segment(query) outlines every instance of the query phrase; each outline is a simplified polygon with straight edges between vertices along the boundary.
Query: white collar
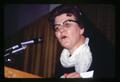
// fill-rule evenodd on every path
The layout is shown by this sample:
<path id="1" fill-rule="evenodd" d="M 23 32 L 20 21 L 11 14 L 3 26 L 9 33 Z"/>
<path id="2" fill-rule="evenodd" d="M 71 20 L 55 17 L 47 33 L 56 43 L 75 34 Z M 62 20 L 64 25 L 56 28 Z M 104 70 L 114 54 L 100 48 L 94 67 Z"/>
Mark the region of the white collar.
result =
<path id="1" fill-rule="evenodd" d="M 88 70 L 91 64 L 92 60 L 92 55 L 90 50 L 89 47 L 88 42 L 89 44 L 89 38 L 86 38 L 85 41 L 85 43 L 83 44 L 75 50 L 71 56 L 69 57 L 70 54 L 68 50 L 67 49 L 63 49 L 63 50 L 60 57 L 61 65 L 62 63 L 63 67 L 71 67 L 75 66 L 75 70 L 78 72 L 84 72 Z"/>

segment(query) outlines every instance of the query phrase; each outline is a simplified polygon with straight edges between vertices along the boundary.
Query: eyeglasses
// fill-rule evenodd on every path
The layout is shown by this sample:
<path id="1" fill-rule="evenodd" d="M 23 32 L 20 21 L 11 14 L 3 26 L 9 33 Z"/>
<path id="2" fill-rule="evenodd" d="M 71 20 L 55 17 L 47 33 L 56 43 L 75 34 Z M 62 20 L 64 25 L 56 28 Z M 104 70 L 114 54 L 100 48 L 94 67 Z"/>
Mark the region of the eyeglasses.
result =
<path id="1" fill-rule="evenodd" d="M 70 27 L 73 25 L 73 22 L 78 23 L 76 20 L 67 20 L 65 21 L 61 24 L 55 24 L 54 29 L 55 27 L 55 31 L 59 31 L 60 28 L 63 27 L 69 28 Z"/>

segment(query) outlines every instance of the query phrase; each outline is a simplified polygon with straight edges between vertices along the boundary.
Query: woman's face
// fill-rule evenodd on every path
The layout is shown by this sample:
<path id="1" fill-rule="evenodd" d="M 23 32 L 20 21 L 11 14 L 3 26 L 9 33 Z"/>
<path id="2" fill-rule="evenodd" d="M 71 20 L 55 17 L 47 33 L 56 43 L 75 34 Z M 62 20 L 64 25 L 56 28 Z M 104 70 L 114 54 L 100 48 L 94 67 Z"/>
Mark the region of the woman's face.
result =
<path id="1" fill-rule="evenodd" d="M 55 21 L 55 34 L 57 38 L 61 45 L 65 48 L 70 49 L 74 47 L 79 45 L 81 37 L 82 35 L 83 37 L 84 29 L 83 28 L 79 28 L 81 27 L 77 24 L 79 23 L 74 22 L 76 21 L 76 19 L 74 15 L 68 16 L 67 16 L 66 12 L 65 14 L 62 14 L 58 16 L 56 16 Z"/>

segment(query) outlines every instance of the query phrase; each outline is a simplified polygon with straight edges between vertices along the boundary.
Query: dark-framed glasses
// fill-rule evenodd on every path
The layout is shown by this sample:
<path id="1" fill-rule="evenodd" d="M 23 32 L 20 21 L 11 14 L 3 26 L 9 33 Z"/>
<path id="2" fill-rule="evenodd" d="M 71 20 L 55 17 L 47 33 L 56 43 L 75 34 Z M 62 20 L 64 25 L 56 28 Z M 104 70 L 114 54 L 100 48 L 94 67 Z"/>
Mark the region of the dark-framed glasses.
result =
<path id="1" fill-rule="evenodd" d="M 67 20 L 62 23 L 60 24 L 55 24 L 54 27 L 55 31 L 59 31 L 60 28 L 65 28 L 63 27 L 67 28 L 71 27 L 73 25 L 73 21 L 75 23 L 79 23 L 75 20 Z"/>

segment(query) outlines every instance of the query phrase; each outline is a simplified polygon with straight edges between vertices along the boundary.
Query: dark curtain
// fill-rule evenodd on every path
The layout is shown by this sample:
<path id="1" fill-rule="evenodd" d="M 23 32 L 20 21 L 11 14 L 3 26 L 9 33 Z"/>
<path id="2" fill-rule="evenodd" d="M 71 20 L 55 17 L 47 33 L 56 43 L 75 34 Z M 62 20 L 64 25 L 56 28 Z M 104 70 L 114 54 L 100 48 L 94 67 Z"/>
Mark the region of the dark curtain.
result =
<path id="1" fill-rule="evenodd" d="M 98 30 L 111 42 L 114 47 L 115 45 L 115 21 L 116 23 L 115 18 L 115 5 L 111 4 L 82 4 L 80 5 L 83 10 L 88 18 L 90 19 Z"/>

